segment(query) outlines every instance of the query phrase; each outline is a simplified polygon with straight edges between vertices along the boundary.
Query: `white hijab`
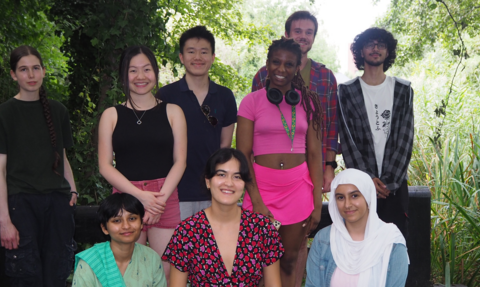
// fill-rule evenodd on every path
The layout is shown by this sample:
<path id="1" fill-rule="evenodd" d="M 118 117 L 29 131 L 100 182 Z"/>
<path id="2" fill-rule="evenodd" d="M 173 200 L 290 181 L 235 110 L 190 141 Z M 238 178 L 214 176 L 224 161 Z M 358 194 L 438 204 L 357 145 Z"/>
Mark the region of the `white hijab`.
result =
<path id="1" fill-rule="evenodd" d="M 330 197 L 329 206 L 329 212 L 333 222 L 330 233 L 330 239 L 331 251 L 337 267 L 347 274 L 360 274 L 358 285 L 360 287 L 385 287 L 389 260 L 393 245 L 395 243 L 406 245 L 405 239 L 397 227 L 391 223 L 386 223 L 380 220 L 376 211 L 377 206 L 376 191 L 373 181 L 370 176 L 363 172 L 355 169 L 347 169 L 338 174 L 334 179 L 331 185 L 332 192 Z M 340 184 L 354 184 L 363 195 L 367 203 L 369 209 L 369 213 L 364 237 L 364 241 L 353 241 L 339 212 L 335 197 L 335 191 Z"/>

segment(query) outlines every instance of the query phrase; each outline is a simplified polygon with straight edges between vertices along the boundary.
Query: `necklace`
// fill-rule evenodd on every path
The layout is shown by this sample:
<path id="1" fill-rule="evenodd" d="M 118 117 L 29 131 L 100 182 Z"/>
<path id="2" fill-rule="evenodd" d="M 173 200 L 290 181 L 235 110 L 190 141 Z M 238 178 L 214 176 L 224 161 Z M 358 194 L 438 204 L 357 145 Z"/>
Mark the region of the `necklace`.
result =
<path id="1" fill-rule="evenodd" d="M 140 118 L 139 118 L 135 112 L 135 111 L 134 107 L 133 109 L 134 103 L 130 102 L 130 103 L 132 107 L 132 111 L 137 119 L 137 125 L 141 125 L 142 123 L 141 119 L 142 119 L 145 114 L 147 110 L 147 109 L 144 111 Z M 154 102 L 154 107 L 158 105 L 159 104 L 158 100 L 154 97 L 153 96 Z M 125 102 L 125 106 L 127 106 L 127 102 Z"/>
<path id="2" fill-rule="evenodd" d="M 137 119 L 139 121 L 135 122 L 138 124 L 136 125 L 141 125 L 142 123 L 141 119 L 142 119 L 145 114 L 147 110 L 145 110 L 140 118 L 136 115 L 135 111 L 132 109 L 132 111 Z"/>

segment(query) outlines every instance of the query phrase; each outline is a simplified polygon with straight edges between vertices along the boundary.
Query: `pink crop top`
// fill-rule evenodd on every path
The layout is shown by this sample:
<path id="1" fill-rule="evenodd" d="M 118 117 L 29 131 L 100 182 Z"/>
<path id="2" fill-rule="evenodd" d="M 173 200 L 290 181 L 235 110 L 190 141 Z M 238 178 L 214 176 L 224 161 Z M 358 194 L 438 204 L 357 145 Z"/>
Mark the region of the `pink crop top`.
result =
<path id="1" fill-rule="evenodd" d="M 247 95 L 242 101 L 238 111 L 238 115 L 254 122 L 253 149 L 254 155 L 272 154 L 279 153 L 289 153 L 296 154 L 305 153 L 306 149 L 306 137 L 308 126 L 306 113 L 301 103 L 296 106 L 296 128 L 293 145 L 293 151 L 291 151 L 291 141 L 284 128 L 281 118 L 281 114 L 276 105 L 269 102 L 267 98 L 265 89 L 261 89 Z M 291 106 L 284 101 L 279 106 L 285 118 L 289 129 L 291 130 L 292 114 Z M 296 90 L 300 95 L 300 91 Z"/>

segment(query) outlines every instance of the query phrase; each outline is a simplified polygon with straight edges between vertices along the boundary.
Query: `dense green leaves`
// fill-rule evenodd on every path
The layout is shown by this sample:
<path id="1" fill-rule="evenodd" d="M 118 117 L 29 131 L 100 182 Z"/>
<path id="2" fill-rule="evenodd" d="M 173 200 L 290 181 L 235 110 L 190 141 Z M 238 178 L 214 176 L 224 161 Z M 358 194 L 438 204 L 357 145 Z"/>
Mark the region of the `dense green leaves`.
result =
<path id="1" fill-rule="evenodd" d="M 410 79 L 415 92 L 415 128 L 416 140 L 409 173 L 411 185 L 428 185 L 432 191 L 432 276 L 434 282 L 449 285 L 455 283 L 461 283 L 470 286 L 478 286 L 480 263 L 479 202 L 480 179 L 478 126 L 480 125 L 480 72 L 478 68 L 480 63 L 480 38 L 478 34 L 480 26 L 480 0 L 431 0 L 427 1 L 413 0 L 393 0 L 386 16 L 377 23 L 393 32 L 399 39 L 398 57 L 395 66 L 389 73 Z"/>
<path id="2" fill-rule="evenodd" d="M 56 99 L 63 99 L 62 95 L 65 91 L 64 85 L 66 60 L 58 48 L 62 45 L 62 38 L 55 35 L 56 28 L 54 24 L 48 21 L 45 12 L 48 11 L 48 1 L 40 2 L 33 0 L 5 0 L 0 2 L 0 85 L 2 88 L 0 91 L 0 103 L 15 95 L 18 91 L 16 85 L 11 79 L 10 75 L 9 56 L 11 51 L 19 45 L 29 45 L 37 48 L 42 55 L 45 64 L 47 68 L 47 77 L 44 82 L 50 92 L 49 96 Z"/>
<path id="3" fill-rule="evenodd" d="M 182 32 L 191 27 L 200 24 L 207 25 L 217 37 L 222 37 L 228 40 L 250 38 L 263 33 L 243 25 L 237 1 L 216 1 L 214 6 L 210 1 L 178 1 L 165 0 L 157 1 L 135 0 L 112 0 L 96 1 L 78 0 L 74 2 L 67 0 L 55 0 L 49 12 L 49 19 L 57 24 L 62 29 L 57 31 L 66 37 L 62 50 L 69 58 L 68 64 L 69 72 L 69 96 L 68 107 L 72 113 L 72 124 L 75 128 L 76 145 L 72 152 L 72 163 L 77 177 L 86 180 L 79 182 L 81 191 L 88 194 L 87 200 L 97 200 L 110 192 L 110 188 L 99 175 L 96 160 L 96 128 L 99 117 L 105 108 L 124 100 L 118 85 L 118 63 L 122 50 L 128 46 L 142 44 L 151 48 L 158 57 L 161 64 L 175 68 L 174 75 L 181 71 L 178 56 L 179 49 L 178 39 Z M 231 67 L 223 64 L 218 59 L 211 71 L 212 79 L 237 91 L 246 88 L 246 82 Z"/>
<path id="4" fill-rule="evenodd" d="M 246 78 L 247 88 L 237 94 L 242 97 L 251 91 L 251 81 L 258 70 L 265 65 L 268 47 L 273 39 L 278 39 L 285 35 L 285 21 L 292 13 L 298 10 L 307 10 L 316 15 L 318 7 L 313 5 L 313 1 L 303 0 L 292 2 L 277 0 L 272 1 L 268 0 L 244 0 L 243 5 L 239 8 L 242 12 L 244 21 L 248 24 L 249 29 L 256 27 L 254 31 L 263 31 L 263 34 L 253 34 L 254 37 L 249 39 L 229 41 L 220 40 L 217 46 L 217 53 L 222 59 L 226 63 L 233 67 L 241 76 Z M 327 43 L 325 35 L 326 34 L 322 27 L 321 19 L 317 19 L 320 21 L 319 25 L 319 29 L 312 49 L 309 53 L 309 57 L 316 61 L 326 64 L 326 66 L 334 71 L 338 70 L 339 66 L 335 48 Z"/>
<path id="5" fill-rule="evenodd" d="M 457 1 L 447 0 L 443 1 L 431 0 L 427 1 L 417 0 L 392 0 L 390 8 L 386 16 L 377 23 L 380 26 L 385 27 L 401 37 L 400 45 L 401 49 L 397 59 L 397 64 L 403 64 L 409 61 L 421 59 L 424 52 L 430 50 L 437 42 L 443 48 L 454 53 L 458 54 L 462 47 L 462 37 L 468 37 L 473 38 L 477 36 L 480 25 L 480 1 L 476 0 L 467 0 Z"/>
<path id="6" fill-rule="evenodd" d="M 105 108 L 125 100 L 119 85 L 117 69 L 119 58 L 124 48 L 133 45 L 143 44 L 151 48 L 157 56 L 161 65 L 172 68 L 174 77 L 181 76 L 183 71 L 178 58 L 179 48 L 178 40 L 182 32 L 196 25 L 205 25 L 213 32 L 217 39 L 229 43 L 233 41 L 245 41 L 251 45 L 266 38 L 267 32 L 252 25 L 244 23 L 241 8 L 242 2 L 238 0 L 191 1 L 183 0 L 102 0 L 98 1 L 80 0 L 50 0 L 46 1 L 26 0 L 8 0 L 0 2 L 0 83 L 2 87 L 0 94 L 0 103 L 17 94 L 17 89 L 9 74 L 8 59 L 10 51 L 19 45 L 26 44 L 36 47 L 44 58 L 48 73 L 44 82 L 50 97 L 60 100 L 69 108 L 75 145 L 68 153 L 83 203 L 97 202 L 110 192 L 110 187 L 98 173 L 96 149 L 97 142 L 96 129 L 101 114 Z M 218 83 L 230 87 L 234 92 L 245 91 L 249 86 L 249 81 L 242 77 L 232 66 L 222 63 L 218 57 L 210 72 L 210 77 Z M 170 72 L 163 68 L 162 77 Z M 172 81 L 177 78 L 170 76 Z"/>
<path id="7" fill-rule="evenodd" d="M 451 1 L 445 0 L 430 1 L 408 0 L 393 0 L 386 16 L 376 24 L 386 27 L 399 37 L 399 48 L 396 65 L 407 67 L 413 63 L 422 63 L 431 54 L 442 55 L 443 59 L 448 59 L 447 70 L 436 70 L 443 75 L 449 74 L 448 78 L 443 80 L 443 96 L 439 98 L 434 107 L 430 112 L 435 114 L 435 134 L 431 136 L 436 145 L 441 145 L 441 139 L 445 134 L 445 125 L 448 120 L 447 115 L 450 104 L 450 99 L 460 92 L 463 86 L 470 84 L 478 88 L 478 71 L 468 69 L 474 63 L 478 63 L 480 37 L 477 32 L 480 25 L 480 0 Z"/>

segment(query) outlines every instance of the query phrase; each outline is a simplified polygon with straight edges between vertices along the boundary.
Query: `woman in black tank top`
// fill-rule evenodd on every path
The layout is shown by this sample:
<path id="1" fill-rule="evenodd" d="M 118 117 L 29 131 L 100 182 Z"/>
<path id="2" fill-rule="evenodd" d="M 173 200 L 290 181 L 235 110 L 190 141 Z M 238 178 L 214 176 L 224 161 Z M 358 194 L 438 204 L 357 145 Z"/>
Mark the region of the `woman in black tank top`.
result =
<path id="1" fill-rule="evenodd" d="M 181 108 L 173 104 L 167 104 L 156 99 L 152 92 L 153 87 L 158 86 L 158 77 L 159 69 L 154 54 L 146 46 L 134 46 L 126 49 L 121 56 L 119 72 L 126 99 L 125 103 L 105 110 L 101 118 L 99 126 L 99 164 L 100 172 L 113 187 L 113 192 L 129 193 L 139 199 L 145 208 L 144 226 L 141 237 L 137 242 L 145 244 L 148 238 L 149 244 L 156 252 L 162 255 L 173 233 L 176 226 L 180 221 L 180 215 L 177 188 L 186 166 L 187 135 L 185 118 Z M 123 234 L 126 240 L 131 235 L 128 224 L 125 224 Z M 167 281 L 169 277 L 169 264 L 163 264 Z"/>

